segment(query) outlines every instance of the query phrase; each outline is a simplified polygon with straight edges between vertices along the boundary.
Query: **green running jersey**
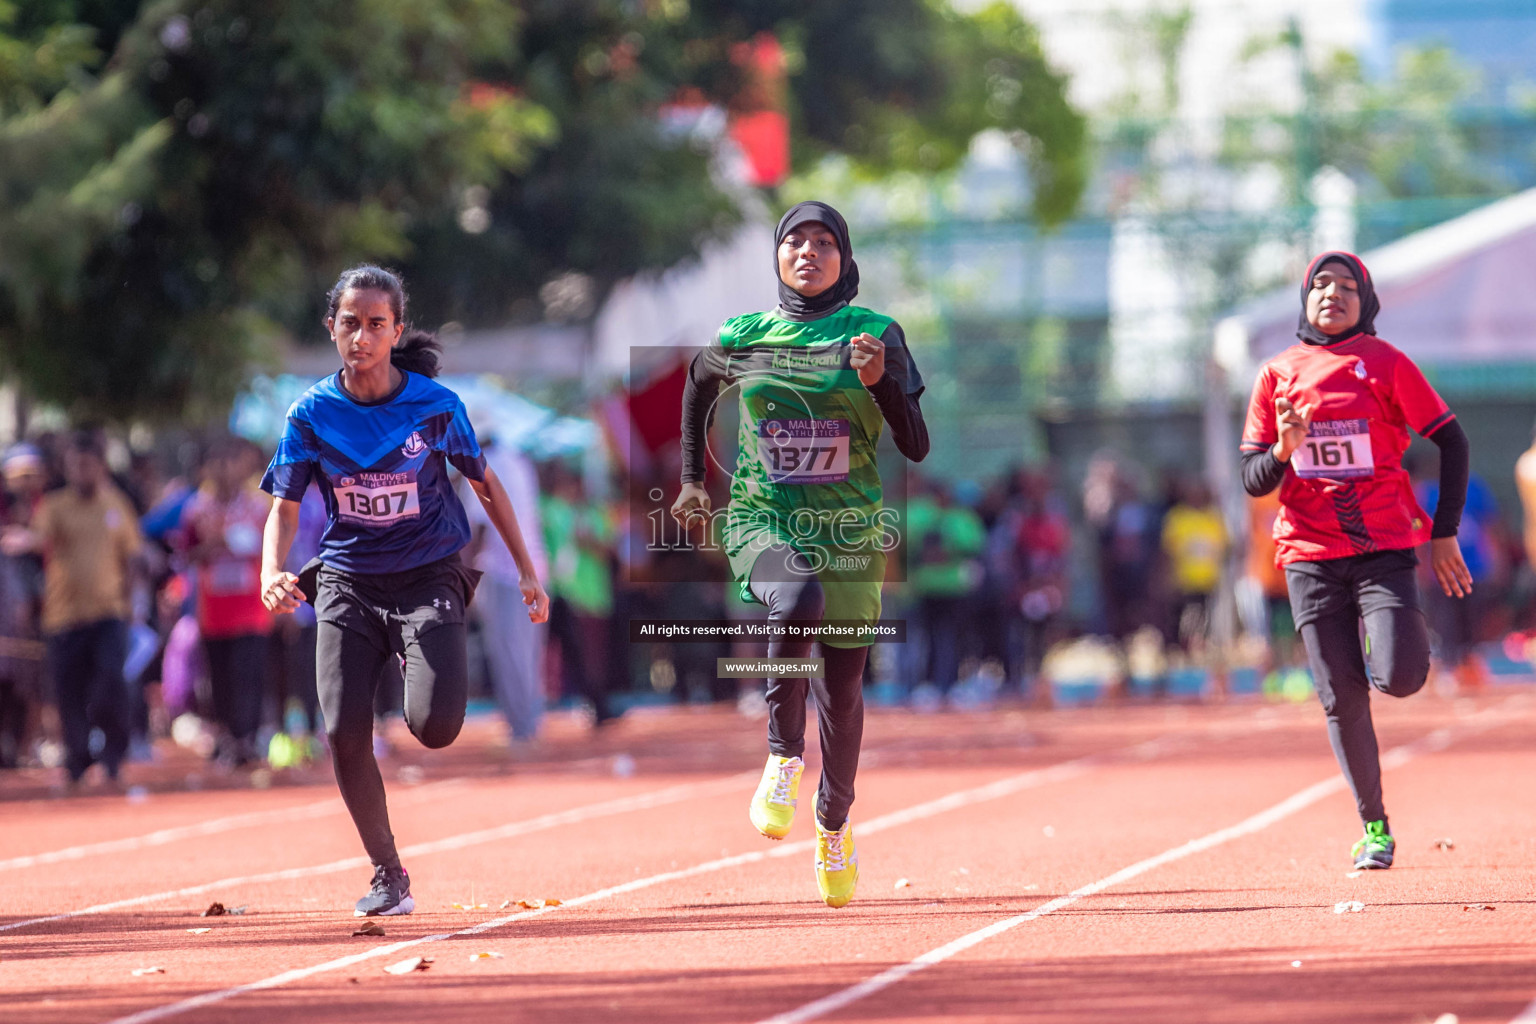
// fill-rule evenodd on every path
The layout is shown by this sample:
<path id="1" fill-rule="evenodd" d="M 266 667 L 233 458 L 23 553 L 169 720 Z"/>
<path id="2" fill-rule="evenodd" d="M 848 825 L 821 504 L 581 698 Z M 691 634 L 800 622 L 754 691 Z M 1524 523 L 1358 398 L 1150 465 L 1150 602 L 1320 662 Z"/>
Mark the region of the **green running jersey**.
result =
<path id="1" fill-rule="evenodd" d="M 878 406 L 849 364 L 852 339 L 864 332 L 883 339 L 886 370 L 908 395 L 923 388 L 900 327 L 891 318 L 862 307 L 845 306 L 819 319 L 799 322 L 778 310 L 747 314 L 725 322 L 714 345 L 704 353 L 694 379 L 739 387 L 740 428 L 737 463 L 721 538 L 744 599 L 753 600 L 747 586 L 757 557 L 769 546 L 785 543 L 808 556 L 827 597 L 826 619 L 870 624 L 878 621 L 887 548 L 894 546 L 897 515 L 884 509 L 876 449 L 885 422 Z M 867 639 L 827 639 L 833 646 L 858 646 Z"/>

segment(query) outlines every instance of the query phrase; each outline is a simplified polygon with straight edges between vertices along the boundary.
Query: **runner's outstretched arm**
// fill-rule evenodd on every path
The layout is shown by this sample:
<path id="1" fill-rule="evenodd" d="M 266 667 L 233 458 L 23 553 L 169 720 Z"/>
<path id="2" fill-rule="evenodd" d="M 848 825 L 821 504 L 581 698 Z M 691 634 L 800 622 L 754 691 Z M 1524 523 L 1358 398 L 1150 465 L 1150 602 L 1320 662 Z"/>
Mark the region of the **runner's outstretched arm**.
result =
<path id="1" fill-rule="evenodd" d="M 930 451 L 930 441 L 919 403 L 924 386 L 913 365 L 902 328 L 892 321 L 878 340 L 866 333 L 851 341 L 855 351 L 850 363 L 859 373 L 861 381 L 875 401 L 891 431 L 891 436 L 899 451 L 912 462 L 921 462 Z"/>
<path id="2" fill-rule="evenodd" d="M 1432 524 L 1431 536 L 1436 539 L 1456 536 L 1467 495 L 1470 472 L 1470 442 L 1458 420 L 1452 419 L 1429 435 L 1428 439 L 1439 448 L 1440 460 L 1439 496 Z"/>
<path id="3" fill-rule="evenodd" d="M 540 582 L 520 529 L 512 503 L 499 478 L 491 468 L 486 467 L 483 480 L 469 479 L 469 483 L 484 506 L 490 519 L 501 535 L 519 570 L 519 585 L 525 604 L 529 606 L 529 621 L 540 623 L 547 621 L 549 614 L 549 599 Z"/>
<path id="4" fill-rule="evenodd" d="M 261 577 L 261 598 L 268 610 L 279 613 L 292 613 L 305 599 L 305 595 L 300 591 L 296 575 L 281 570 L 297 533 L 301 502 L 275 497 L 264 529 Z"/>
<path id="5" fill-rule="evenodd" d="M 1428 434 L 1428 439 L 1440 449 L 1440 478 L 1439 495 L 1431 529 L 1430 558 L 1432 571 L 1446 596 L 1464 597 L 1472 592 L 1473 581 L 1460 549 L 1457 537 L 1461 515 L 1465 505 L 1470 473 L 1470 442 L 1456 418 L 1451 418 Z"/>

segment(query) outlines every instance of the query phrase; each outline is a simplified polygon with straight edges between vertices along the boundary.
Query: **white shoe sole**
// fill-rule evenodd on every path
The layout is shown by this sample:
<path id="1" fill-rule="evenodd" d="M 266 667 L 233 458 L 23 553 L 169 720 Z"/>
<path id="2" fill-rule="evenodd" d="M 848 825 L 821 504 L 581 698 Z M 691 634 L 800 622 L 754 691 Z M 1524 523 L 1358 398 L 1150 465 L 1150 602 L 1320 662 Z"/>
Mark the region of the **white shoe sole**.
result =
<path id="1" fill-rule="evenodd" d="M 414 909 L 414 899 L 408 895 L 394 907 L 369 915 L 362 911 L 354 911 L 354 917 L 385 916 L 398 916 L 411 914 Z"/>

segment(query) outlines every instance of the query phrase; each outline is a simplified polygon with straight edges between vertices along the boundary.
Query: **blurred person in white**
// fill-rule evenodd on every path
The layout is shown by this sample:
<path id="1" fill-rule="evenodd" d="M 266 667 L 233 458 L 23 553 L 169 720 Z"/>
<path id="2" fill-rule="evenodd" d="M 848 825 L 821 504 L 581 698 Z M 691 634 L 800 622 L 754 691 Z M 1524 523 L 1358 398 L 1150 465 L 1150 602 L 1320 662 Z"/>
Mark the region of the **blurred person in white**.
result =
<path id="1" fill-rule="evenodd" d="M 463 497 L 473 536 L 463 555 L 472 567 L 484 573 L 471 614 L 478 616 L 489 676 L 515 745 L 536 739 L 545 705 L 542 669 L 548 629 L 547 624 L 530 622 L 519 585 L 519 570 L 509 550 L 493 534 L 494 526 L 482 503 Z M 537 471 L 529 457 L 493 436 L 481 448 L 487 463 L 502 481 L 523 531 L 524 541 L 540 579 L 548 578 L 548 563 L 540 515 Z"/>
<path id="2" fill-rule="evenodd" d="M 71 785 L 77 784 L 92 763 L 100 763 L 108 779 L 115 781 L 128 744 L 130 701 L 124 674 L 132 584 L 143 546 L 136 516 L 128 498 L 111 482 L 100 441 L 92 434 L 83 432 L 72 438 L 64 457 L 66 486 L 43 497 L 32 520 L 32 533 L 44 559 L 45 573 L 42 625 L 47 638 L 47 653 L 66 751 L 65 765 Z M 92 751 L 91 730 L 99 729 L 103 740 L 99 752 Z"/>

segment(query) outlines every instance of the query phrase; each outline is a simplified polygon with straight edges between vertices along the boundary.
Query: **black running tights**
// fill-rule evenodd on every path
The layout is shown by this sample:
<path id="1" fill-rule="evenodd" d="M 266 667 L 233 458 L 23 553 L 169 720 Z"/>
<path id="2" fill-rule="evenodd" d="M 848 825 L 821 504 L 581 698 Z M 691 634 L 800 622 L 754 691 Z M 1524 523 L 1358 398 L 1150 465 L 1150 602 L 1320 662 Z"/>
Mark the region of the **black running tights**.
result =
<path id="1" fill-rule="evenodd" d="M 1300 628 L 1321 703 L 1327 716 L 1328 734 L 1337 759 L 1353 790 L 1362 822 L 1385 820 L 1378 747 L 1370 710 L 1370 690 L 1401 698 L 1420 691 L 1426 681 L 1429 664 L 1429 646 L 1424 615 L 1418 608 L 1386 607 L 1366 612 L 1363 616 L 1341 615 L 1325 617 Z M 1362 652 L 1359 624 L 1363 621 L 1370 654 Z"/>
<path id="2" fill-rule="evenodd" d="M 768 734 L 770 752 L 781 757 L 801 757 L 805 746 L 807 688 L 816 697 L 822 766 L 816 813 L 823 828 L 838 829 L 846 822 L 852 804 L 863 729 L 862 677 L 868 648 L 839 648 L 821 645 L 826 675 L 822 678 L 769 678 L 766 696 L 769 711 Z M 786 545 L 777 545 L 764 551 L 753 565 L 750 591 L 769 609 L 769 623 L 794 623 L 811 626 L 821 623 L 826 608 L 823 589 L 805 557 Z M 814 641 L 784 639 L 769 643 L 769 658 L 803 658 L 809 656 Z"/>
<path id="3" fill-rule="evenodd" d="M 399 867 L 399 860 L 389 822 L 383 780 L 373 753 L 374 693 L 392 652 L 378 648 L 366 635 L 323 620 L 318 625 L 317 650 L 318 691 L 339 788 L 369 857 L 376 866 Z M 467 694 L 466 631 L 462 623 L 446 623 L 418 635 L 405 647 L 405 718 L 413 734 L 428 748 L 446 747 L 457 737 L 464 719 Z"/>

